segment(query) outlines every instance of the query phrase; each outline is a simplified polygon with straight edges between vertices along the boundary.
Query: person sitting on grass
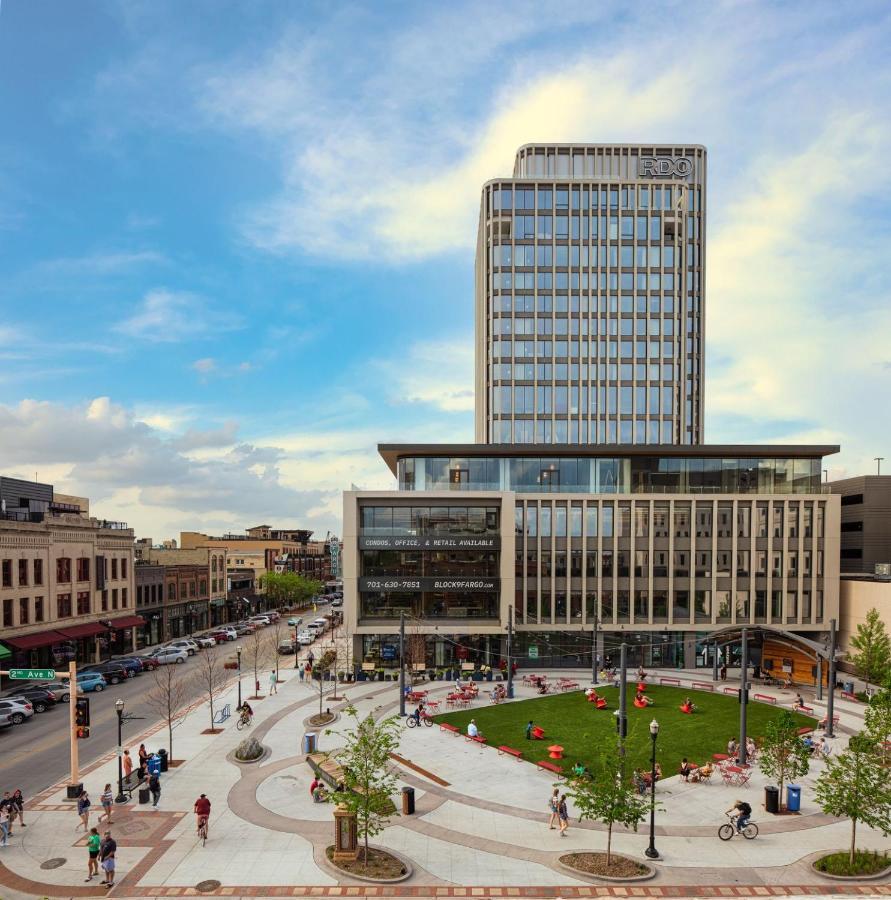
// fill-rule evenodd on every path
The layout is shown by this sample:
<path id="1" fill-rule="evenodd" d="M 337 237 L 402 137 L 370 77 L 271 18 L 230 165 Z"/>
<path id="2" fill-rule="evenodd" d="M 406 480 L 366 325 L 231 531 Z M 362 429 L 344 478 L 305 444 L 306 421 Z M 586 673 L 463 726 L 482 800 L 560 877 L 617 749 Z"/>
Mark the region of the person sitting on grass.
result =
<path id="1" fill-rule="evenodd" d="M 639 704 L 643 704 L 647 706 L 651 705 L 655 702 L 641 691 L 637 691 L 635 700 Z"/>
<path id="2" fill-rule="evenodd" d="M 475 738 L 479 736 L 479 731 L 474 719 L 471 720 L 467 727 L 467 736 L 470 738 Z"/>
<path id="3" fill-rule="evenodd" d="M 692 700 L 689 696 L 685 698 L 684 702 L 681 707 L 681 710 L 686 713 L 691 713 L 695 711 L 696 707 L 692 701 Z"/>
<path id="4" fill-rule="evenodd" d="M 580 762 L 576 762 L 572 769 L 572 774 L 576 777 L 583 777 L 588 774 L 587 768 Z"/>

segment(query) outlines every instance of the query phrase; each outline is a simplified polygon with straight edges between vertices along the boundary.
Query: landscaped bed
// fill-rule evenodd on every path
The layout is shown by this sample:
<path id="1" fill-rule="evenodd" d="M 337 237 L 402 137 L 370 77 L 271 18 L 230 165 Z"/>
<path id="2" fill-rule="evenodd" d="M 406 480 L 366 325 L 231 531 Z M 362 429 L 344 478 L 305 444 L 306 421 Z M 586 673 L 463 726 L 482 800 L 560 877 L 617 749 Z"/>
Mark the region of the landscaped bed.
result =
<path id="1" fill-rule="evenodd" d="M 857 851 L 854 855 L 854 864 L 850 862 L 849 852 L 841 851 L 824 856 L 815 862 L 814 867 L 818 872 L 837 877 L 864 877 L 878 874 L 891 867 L 891 856 L 877 851 Z"/>
<path id="2" fill-rule="evenodd" d="M 589 767 L 595 766 L 598 755 L 615 741 L 618 688 L 602 687 L 597 692 L 608 699 L 608 709 L 600 710 L 586 700 L 583 692 L 576 691 L 490 706 L 481 698 L 477 707 L 438 715 L 435 721 L 453 724 L 463 733 L 472 718 L 490 746 L 507 745 L 523 752 L 523 758 L 532 762 L 549 759 L 548 747 L 556 743 L 564 747 L 562 765 L 567 772 L 577 760 Z M 639 710 L 633 704 L 637 684 L 629 684 L 627 698 L 627 755 L 630 766 L 649 770 L 651 746 L 649 724 L 654 717 L 660 723 L 657 756 L 666 776 L 675 775 L 683 757 L 700 764 L 710 761 L 713 753 L 726 752 L 727 742 L 739 736 L 739 705 L 736 696 L 659 686 L 647 685 L 645 693 L 655 701 L 653 706 Z M 748 706 L 748 735 L 756 739 L 764 734 L 765 723 L 779 714 L 780 707 L 752 701 Z M 530 719 L 544 730 L 545 740 L 525 740 L 525 726 Z M 794 712 L 799 727 L 816 727 L 816 719 Z M 682 714 L 679 707 L 689 695 L 697 708 L 693 715 Z"/>
<path id="3" fill-rule="evenodd" d="M 652 869 L 644 864 L 624 856 L 614 853 L 611 856 L 610 864 L 607 868 L 607 854 L 603 852 L 578 852 L 564 855 L 559 858 L 563 865 L 590 875 L 619 879 L 639 879 L 652 873 Z"/>
<path id="4" fill-rule="evenodd" d="M 400 879 L 408 873 L 404 862 L 386 851 L 374 848 L 369 848 L 369 857 L 366 865 L 364 848 L 360 847 L 358 857 L 353 861 L 333 861 L 334 846 L 329 846 L 326 850 L 327 859 L 339 869 L 347 873 L 365 878 L 377 880 L 391 880 Z"/>

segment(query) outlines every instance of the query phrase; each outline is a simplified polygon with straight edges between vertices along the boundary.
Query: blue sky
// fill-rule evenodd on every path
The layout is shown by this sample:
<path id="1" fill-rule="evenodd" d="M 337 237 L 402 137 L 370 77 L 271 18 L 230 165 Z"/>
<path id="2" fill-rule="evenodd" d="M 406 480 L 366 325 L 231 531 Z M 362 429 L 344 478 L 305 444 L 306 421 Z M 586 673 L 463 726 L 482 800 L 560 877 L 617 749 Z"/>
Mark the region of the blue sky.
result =
<path id="1" fill-rule="evenodd" d="M 529 141 L 696 141 L 709 146 L 706 432 L 707 441 L 831 441 L 844 449 L 830 464 L 834 476 L 873 470 L 872 456 L 891 456 L 886 408 L 891 377 L 887 150 L 891 133 L 891 12 L 885 3 L 451 3 L 89 2 L 2 0 L 0 19 L 0 471 L 52 481 L 158 540 L 186 529 L 240 529 L 262 520 L 338 531 L 342 487 L 392 485 L 374 449 L 378 440 L 471 440 L 473 255 L 480 185 L 511 170 L 515 148 Z"/>

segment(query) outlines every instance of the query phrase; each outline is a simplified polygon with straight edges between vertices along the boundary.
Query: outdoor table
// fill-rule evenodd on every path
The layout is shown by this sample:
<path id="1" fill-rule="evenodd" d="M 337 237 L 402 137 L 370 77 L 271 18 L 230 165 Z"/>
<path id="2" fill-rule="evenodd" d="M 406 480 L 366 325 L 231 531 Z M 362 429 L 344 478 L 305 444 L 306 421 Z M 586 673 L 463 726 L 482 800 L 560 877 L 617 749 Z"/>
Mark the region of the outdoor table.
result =
<path id="1" fill-rule="evenodd" d="M 563 747 L 559 745 L 553 745 L 548 748 L 549 754 L 549 758 L 557 760 L 562 759 Z"/>
<path id="2" fill-rule="evenodd" d="M 721 753 L 714 753 L 712 758 L 717 762 L 721 763 L 726 761 L 731 758 L 729 755 Z"/>

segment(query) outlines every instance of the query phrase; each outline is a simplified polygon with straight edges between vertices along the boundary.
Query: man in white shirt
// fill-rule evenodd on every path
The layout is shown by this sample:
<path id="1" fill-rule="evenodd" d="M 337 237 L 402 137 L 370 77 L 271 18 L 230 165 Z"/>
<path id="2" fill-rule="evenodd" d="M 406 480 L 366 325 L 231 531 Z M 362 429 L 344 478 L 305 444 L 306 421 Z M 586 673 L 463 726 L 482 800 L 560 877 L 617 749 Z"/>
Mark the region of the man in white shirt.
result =
<path id="1" fill-rule="evenodd" d="M 478 736 L 479 732 L 474 720 L 472 719 L 469 724 L 467 728 L 467 737 L 474 738 Z"/>

